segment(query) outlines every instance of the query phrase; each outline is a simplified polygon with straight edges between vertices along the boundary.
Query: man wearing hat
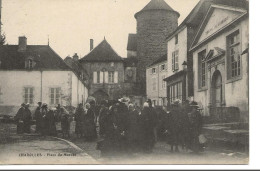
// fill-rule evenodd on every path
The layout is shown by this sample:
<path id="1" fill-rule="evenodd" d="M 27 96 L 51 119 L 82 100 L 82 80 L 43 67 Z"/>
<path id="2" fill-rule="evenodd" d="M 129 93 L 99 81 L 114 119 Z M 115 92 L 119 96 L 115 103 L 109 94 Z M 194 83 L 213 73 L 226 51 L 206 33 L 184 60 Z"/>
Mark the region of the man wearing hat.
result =
<path id="1" fill-rule="evenodd" d="M 35 115 L 36 125 L 36 133 L 40 133 L 41 132 L 40 128 L 41 130 L 41 116 L 42 118 L 41 114 L 41 110 L 42 102 L 38 102 L 38 104 L 37 102 L 38 106 L 35 111 Z"/>
<path id="2" fill-rule="evenodd" d="M 24 129 L 23 126 L 24 126 L 23 119 L 24 112 L 25 108 L 25 103 L 22 103 L 20 108 L 17 113 L 15 117 L 15 121 L 17 122 L 17 134 L 22 134 Z"/>
<path id="3" fill-rule="evenodd" d="M 181 145 L 181 141 L 180 143 L 181 137 L 182 136 L 181 133 L 182 126 L 181 123 L 181 114 L 182 116 L 180 105 L 180 100 L 176 99 L 173 104 L 172 107 L 171 111 L 170 109 L 170 113 L 168 116 L 168 122 L 166 128 L 167 128 L 167 132 L 169 132 L 168 141 L 168 143 L 171 147 L 171 152 L 173 152 L 173 146 L 175 146 L 175 152 L 179 152 L 178 144 L 179 145 Z"/>
<path id="4" fill-rule="evenodd" d="M 192 150 L 197 153 L 198 152 L 201 150 L 200 148 L 199 137 L 200 133 L 201 135 L 202 123 L 202 117 L 199 111 L 199 106 L 197 102 L 193 101 L 190 104 L 191 109 L 191 113 L 189 114 L 190 128 L 191 137 L 190 141 L 190 145 L 189 145 Z"/>
<path id="5" fill-rule="evenodd" d="M 29 108 L 29 104 L 28 102 L 25 106 L 24 115 L 23 119 L 24 121 L 24 132 L 26 133 L 30 133 L 30 128 L 31 124 L 32 114 Z"/>

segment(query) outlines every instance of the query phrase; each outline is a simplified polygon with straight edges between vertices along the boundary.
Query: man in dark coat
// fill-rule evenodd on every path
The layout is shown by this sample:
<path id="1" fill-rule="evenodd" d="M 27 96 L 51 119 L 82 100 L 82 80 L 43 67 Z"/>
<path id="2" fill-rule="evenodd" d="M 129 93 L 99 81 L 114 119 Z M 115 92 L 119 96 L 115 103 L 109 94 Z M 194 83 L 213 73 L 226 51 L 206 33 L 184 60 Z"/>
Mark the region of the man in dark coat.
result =
<path id="1" fill-rule="evenodd" d="M 178 145 L 180 145 L 180 140 L 182 135 L 180 134 L 181 132 L 181 126 L 182 128 L 181 121 L 181 114 L 182 116 L 180 105 L 178 100 L 177 99 L 174 103 L 167 120 L 168 120 L 167 129 L 168 133 L 169 131 L 168 140 L 169 145 L 170 143 L 171 148 L 171 152 L 173 152 L 173 146 L 175 146 L 175 152 L 179 152 Z"/>
<path id="2" fill-rule="evenodd" d="M 60 107 L 61 121 L 62 137 L 65 138 L 65 136 L 70 137 L 70 117 L 68 112 L 62 107 L 61 109 Z"/>
<path id="3" fill-rule="evenodd" d="M 87 141 L 88 140 L 93 140 L 91 139 L 95 138 L 96 131 L 94 130 L 96 129 L 94 121 L 95 116 L 93 115 L 95 115 L 93 110 L 92 109 L 90 104 L 88 102 L 86 105 L 86 108 L 83 119 L 83 129 L 84 135 Z"/>
<path id="4" fill-rule="evenodd" d="M 141 133 L 143 134 L 142 143 L 142 147 L 143 151 L 147 153 L 151 153 L 154 143 L 154 131 L 155 123 L 153 114 L 149 107 L 149 104 L 146 102 L 145 101 L 143 109 L 140 116 L 140 121 L 142 126 L 141 129 L 142 129 Z"/>
<path id="5" fill-rule="evenodd" d="M 39 133 L 41 132 L 40 128 L 41 130 L 41 118 L 42 120 L 41 110 L 42 102 L 38 102 L 38 106 L 35 111 L 35 115 L 36 125 L 36 131 L 34 132 Z"/>
<path id="6" fill-rule="evenodd" d="M 107 115 L 109 112 L 107 107 L 107 103 L 104 99 L 101 103 L 99 114 L 97 118 L 98 121 L 96 122 L 99 122 L 99 132 L 100 136 L 103 136 L 105 133 L 105 127 L 106 123 L 105 121 L 107 117 Z"/>
<path id="7" fill-rule="evenodd" d="M 24 125 L 23 118 L 24 115 L 25 105 L 26 104 L 22 103 L 20 108 L 17 113 L 15 117 L 15 120 L 17 124 L 17 134 L 22 134 L 24 131 L 24 127 L 23 129 Z"/>
<path id="8" fill-rule="evenodd" d="M 48 123 L 48 127 L 49 125 L 48 130 L 48 135 L 52 136 L 56 136 L 57 135 L 55 121 L 55 114 L 54 116 L 55 109 L 51 109 L 47 112 L 47 116 L 46 116 Z"/>
<path id="9" fill-rule="evenodd" d="M 153 135 L 154 133 L 153 140 L 153 144 L 152 144 L 154 147 L 156 140 L 157 142 L 157 134 L 158 120 L 157 113 L 155 109 L 152 105 L 152 103 L 151 99 L 148 99 L 147 101 L 149 105 L 149 109 L 151 113 L 151 115 L 150 113 L 153 127 Z"/>
<path id="10" fill-rule="evenodd" d="M 24 115 L 23 119 L 24 123 L 24 132 L 26 133 L 30 133 L 30 129 L 31 125 L 32 114 L 29 108 L 29 104 L 28 102 L 25 106 Z"/>
<path id="11" fill-rule="evenodd" d="M 202 150 L 199 141 L 199 136 L 201 133 L 202 126 L 203 122 L 202 121 L 202 117 L 199 111 L 198 112 L 199 107 L 198 103 L 194 101 L 190 103 L 190 105 L 192 109 L 191 113 L 189 113 L 190 129 L 191 136 L 190 138 L 190 142 L 189 146 L 191 150 L 196 153 Z"/>
<path id="12" fill-rule="evenodd" d="M 83 136 L 83 123 L 84 115 L 84 111 L 82 103 L 81 102 L 78 106 L 77 110 L 76 108 L 75 117 L 76 124 L 75 129 L 75 134 L 76 134 L 78 138 Z"/>
<path id="13" fill-rule="evenodd" d="M 108 110 L 106 107 L 106 102 L 104 101 L 101 102 L 101 107 L 99 116 L 100 128 L 100 134 L 102 138 L 99 142 L 98 140 L 97 149 L 101 151 L 101 156 L 104 157 L 110 157 L 113 155 L 115 155 L 118 149 L 118 144 L 116 131 L 117 127 L 115 124 L 114 111 L 115 107 L 114 106 L 112 107 Z"/>
<path id="14" fill-rule="evenodd" d="M 49 124 L 47 116 L 48 111 L 48 107 L 46 103 L 43 103 L 41 109 L 42 107 L 42 112 L 41 127 L 41 133 L 44 137 L 45 136 L 49 134 L 48 130 L 49 132 Z"/>
<path id="15" fill-rule="evenodd" d="M 131 152 L 136 152 L 138 149 L 138 143 L 140 131 L 140 125 L 138 123 L 139 116 L 138 112 L 135 108 L 133 104 L 130 103 L 127 117 L 127 123 L 126 134 L 127 140 L 128 152 L 133 153 Z"/>

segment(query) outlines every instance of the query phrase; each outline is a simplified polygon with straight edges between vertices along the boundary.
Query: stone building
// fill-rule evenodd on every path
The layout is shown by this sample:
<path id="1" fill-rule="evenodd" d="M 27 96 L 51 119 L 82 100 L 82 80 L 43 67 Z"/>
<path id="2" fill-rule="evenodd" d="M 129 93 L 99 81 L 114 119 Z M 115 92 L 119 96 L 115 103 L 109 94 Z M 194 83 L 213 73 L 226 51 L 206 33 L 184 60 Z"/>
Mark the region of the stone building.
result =
<path id="1" fill-rule="evenodd" d="M 123 97 L 129 97 L 138 101 L 132 101 L 135 103 L 140 103 L 137 98 L 133 98 L 134 92 L 133 86 L 136 81 L 136 62 L 135 58 L 123 58 L 118 55 L 107 41 L 105 39 L 93 49 L 89 53 L 79 60 L 79 62 L 81 65 L 87 72 L 90 78 L 90 83 L 89 92 L 90 96 L 95 98 L 97 103 L 100 103 L 101 100 L 116 100 Z"/>
<path id="2" fill-rule="evenodd" d="M 146 72 L 146 86 L 147 86 L 146 90 L 147 98 L 152 100 L 153 105 L 156 106 L 165 106 L 168 104 L 167 103 L 166 82 L 164 80 L 167 76 L 167 54 L 164 55 L 157 59 L 147 67 Z"/>
<path id="3" fill-rule="evenodd" d="M 247 50 L 249 45 L 249 28 L 248 5 L 248 1 L 236 1 L 240 3 L 240 7 L 232 5 L 211 5 L 198 29 L 190 50 L 193 55 L 194 90 L 194 100 L 199 102 L 204 116 L 208 116 L 222 122 L 232 121 L 232 122 L 240 120 L 244 121 L 248 121 L 248 107 L 249 96 L 248 92 L 249 88 L 249 75 L 248 71 L 249 65 L 249 58 Z"/>
<path id="4" fill-rule="evenodd" d="M 165 55 L 167 52 L 167 46 L 166 37 L 176 29 L 178 25 L 178 21 L 179 13 L 171 8 L 164 0 L 151 0 L 143 9 L 135 14 L 135 16 L 137 23 L 137 34 L 129 34 L 128 41 L 128 48 L 127 46 L 128 53 L 128 57 L 136 56 L 138 60 L 137 67 L 137 87 L 138 93 L 144 96 L 146 91 L 145 92 L 146 86 L 146 68 L 151 62 L 155 60 L 159 57 Z"/>
<path id="5" fill-rule="evenodd" d="M 34 109 L 39 101 L 47 103 L 49 107 L 53 107 L 59 104 L 69 107 L 75 107 L 80 103 L 85 102 L 88 96 L 88 89 L 86 85 L 87 81 L 67 65 L 57 53 L 48 45 L 27 45 L 27 37 L 19 37 L 19 45 L 0 45 L 0 114 L 9 115 L 15 115 L 21 104 L 22 103 L 30 103 L 31 109 Z"/>

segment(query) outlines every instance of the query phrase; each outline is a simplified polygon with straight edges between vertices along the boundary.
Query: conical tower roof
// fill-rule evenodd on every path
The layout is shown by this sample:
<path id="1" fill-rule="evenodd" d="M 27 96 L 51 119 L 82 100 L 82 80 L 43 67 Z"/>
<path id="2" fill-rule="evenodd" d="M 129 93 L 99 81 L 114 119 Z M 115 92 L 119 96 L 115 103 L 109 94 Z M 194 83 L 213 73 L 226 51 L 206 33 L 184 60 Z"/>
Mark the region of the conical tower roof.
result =
<path id="1" fill-rule="evenodd" d="M 137 18 L 137 14 L 138 15 L 143 12 L 145 11 L 156 10 L 162 10 L 169 11 L 177 13 L 178 17 L 179 16 L 181 15 L 176 11 L 171 8 L 164 0 L 151 0 L 143 9 L 135 14 L 135 18 Z"/>

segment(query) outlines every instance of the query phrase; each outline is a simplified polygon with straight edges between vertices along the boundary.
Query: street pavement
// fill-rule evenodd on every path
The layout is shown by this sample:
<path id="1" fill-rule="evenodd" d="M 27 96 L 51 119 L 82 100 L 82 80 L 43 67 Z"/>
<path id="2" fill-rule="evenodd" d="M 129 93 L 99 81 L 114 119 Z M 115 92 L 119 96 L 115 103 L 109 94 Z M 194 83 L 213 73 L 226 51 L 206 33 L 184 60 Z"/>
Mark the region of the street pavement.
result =
<path id="1" fill-rule="evenodd" d="M 25 135 L 12 135 L 15 141 L 11 143 L 0 144 L 0 164 L 59 164 L 99 164 L 96 160 L 74 144 L 65 140 L 57 138 L 51 137 L 41 137 L 38 135 L 29 135 L 23 134 Z"/>
<path id="2" fill-rule="evenodd" d="M 190 151 L 184 151 L 180 149 L 180 153 L 170 153 L 170 147 L 166 142 L 162 141 L 157 142 L 151 154 L 146 154 L 139 152 L 130 155 L 127 153 L 116 157 L 106 158 L 101 158 L 99 150 L 96 150 L 96 141 L 86 142 L 84 139 L 78 138 L 73 133 L 70 138 L 66 140 L 55 137 L 43 137 L 36 134 L 30 134 L 17 135 L 15 132 L 16 126 L 12 124 L 4 127 L 0 126 L 0 135 L 1 133 L 0 142 L 0 164 L 248 164 L 249 160 L 248 153 L 244 153 L 240 151 L 231 150 L 224 147 L 207 146 L 203 152 L 199 154 L 194 154 Z"/>

